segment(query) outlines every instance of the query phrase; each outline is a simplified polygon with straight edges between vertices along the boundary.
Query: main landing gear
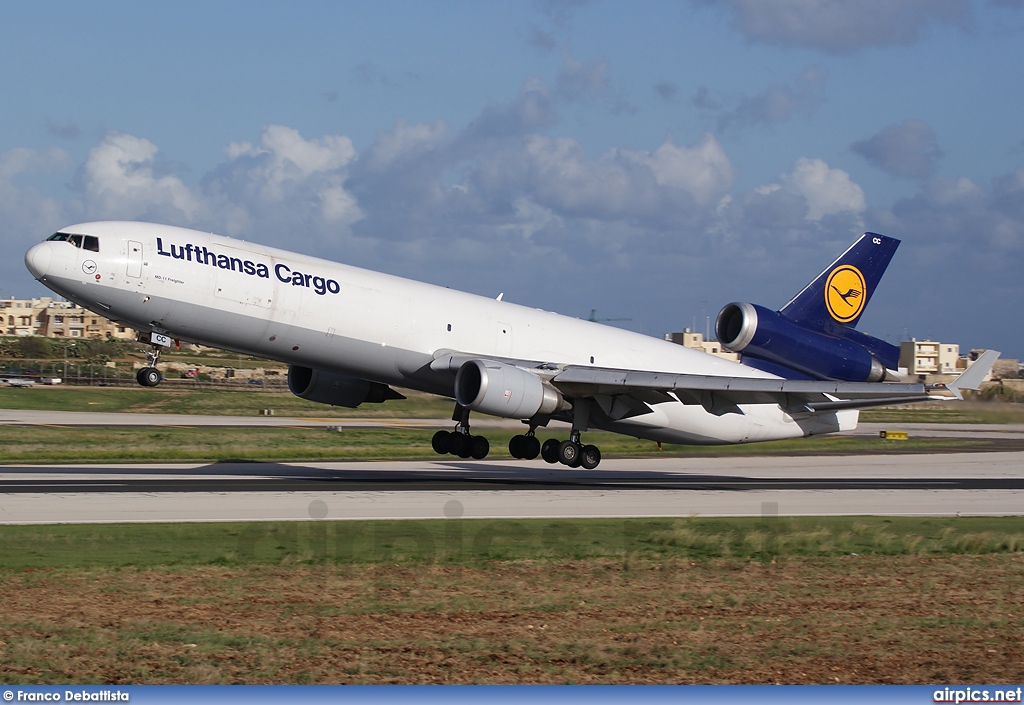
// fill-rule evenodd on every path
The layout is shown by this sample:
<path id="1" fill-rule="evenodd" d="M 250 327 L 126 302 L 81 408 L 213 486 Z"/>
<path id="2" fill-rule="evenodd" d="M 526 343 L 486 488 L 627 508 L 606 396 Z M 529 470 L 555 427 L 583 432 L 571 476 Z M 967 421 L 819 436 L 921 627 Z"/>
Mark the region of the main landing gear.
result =
<path id="1" fill-rule="evenodd" d="M 602 457 L 598 447 L 590 444 L 583 445 L 580 438 L 581 434 L 578 430 L 572 430 L 569 440 L 559 442 L 557 439 L 548 439 L 540 448 L 541 455 L 545 461 L 551 464 L 560 463 L 571 468 L 582 467 L 589 470 L 597 467 Z"/>
<path id="2" fill-rule="evenodd" d="M 590 399 L 582 398 L 574 400 L 573 407 L 572 429 L 568 440 L 560 442 L 555 439 L 548 439 L 541 447 L 541 454 L 545 461 L 552 464 L 561 463 L 571 468 L 583 467 L 588 470 L 596 468 L 601 460 L 601 453 L 596 445 L 584 445 L 581 441 L 581 433 L 589 428 L 589 422 L 591 403 Z"/>
<path id="3" fill-rule="evenodd" d="M 151 350 L 147 352 L 147 366 L 140 369 L 136 375 L 137 382 L 142 386 L 147 387 L 154 387 L 160 384 L 163 380 L 163 376 L 156 367 L 160 354 L 160 345 L 154 344 Z"/>
<path id="4" fill-rule="evenodd" d="M 597 446 L 581 444 L 581 431 L 573 429 L 568 440 L 562 441 L 552 438 L 542 442 L 535 436 L 536 426 L 532 425 L 527 433 L 513 436 L 508 445 L 510 455 L 515 459 L 532 460 L 540 456 L 550 464 L 560 463 L 570 468 L 595 469 L 601 461 L 601 453 Z M 454 431 L 437 430 L 432 439 L 432 447 L 439 455 L 450 454 L 466 459 L 470 458 L 479 459 L 486 457 L 489 451 L 489 443 L 485 437 L 471 435 L 469 423 L 469 410 L 457 404 L 452 418 L 458 423 Z"/>
<path id="5" fill-rule="evenodd" d="M 458 422 L 454 431 L 441 430 L 435 433 L 432 439 L 432 447 L 437 454 L 451 454 L 466 459 L 482 459 L 488 455 L 490 448 L 488 440 L 482 436 L 473 436 L 470 431 L 469 418 L 470 410 L 456 403 L 453 419 Z"/>

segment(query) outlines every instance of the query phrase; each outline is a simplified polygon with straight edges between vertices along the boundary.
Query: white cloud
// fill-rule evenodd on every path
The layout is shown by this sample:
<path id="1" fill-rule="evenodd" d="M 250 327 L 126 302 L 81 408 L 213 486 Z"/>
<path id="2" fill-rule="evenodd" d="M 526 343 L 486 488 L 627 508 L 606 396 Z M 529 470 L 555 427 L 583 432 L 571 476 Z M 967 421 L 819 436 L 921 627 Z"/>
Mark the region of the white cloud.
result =
<path id="1" fill-rule="evenodd" d="M 89 154 L 81 173 L 80 180 L 85 192 L 86 210 L 92 217 L 111 218 L 163 217 L 192 222 L 201 215 L 202 207 L 201 202 L 178 177 L 170 175 L 156 176 L 153 167 L 158 148 L 148 140 L 123 133 L 109 133 Z"/>
<path id="2" fill-rule="evenodd" d="M 712 134 L 706 133 L 699 142 L 691 146 L 678 146 L 669 138 L 652 153 L 621 151 L 620 155 L 626 160 L 645 165 L 651 169 L 658 184 L 682 190 L 690 194 L 696 202 L 703 205 L 716 201 L 726 194 L 732 185 L 735 174 L 733 166 L 721 145 Z"/>
<path id="3" fill-rule="evenodd" d="M 232 143 L 226 151 L 230 161 L 249 159 L 251 164 L 248 174 L 252 181 L 260 184 L 260 195 L 271 200 L 282 200 L 289 185 L 305 180 L 314 175 L 339 171 L 351 162 L 356 153 L 349 137 L 331 134 L 315 140 L 304 140 L 296 129 L 274 124 L 264 129 L 258 147 L 247 143 Z"/>
<path id="4" fill-rule="evenodd" d="M 840 0 L 727 0 L 734 12 L 734 26 L 748 38 L 769 43 L 818 49 L 830 52 L 848 52 L 871 46 L 902 46 L 914 44 L 931 24 L 950 24 L 967 30 L 972 24 L 972 8 L 967 0 L 862 0 L 855 2 Z"/>
<path id="5" fill-rule="evenodd" d="M 411 125 L 401 119 L 392 130 L 378 132 L 376 140 L 362 158 L 366 166 L 373 170 L 380 170 L 402 159 L 419 156 L 436 149 L 444 144 L 447 128 L 446 124 L 439 121 L 432 124 L 421 123 Z"/>
<path id="6" fill-rule="evenodd" d="M 314 218 L 323 223 L 345 227 L 360 219 L 362 214 L 356 198 L 346 188 L 350 167 L 357 156 L 351 141 L 347 136 L 333 134 L 306 141 L 296 129 L 279 125 L 265 127 L 257 144 L 246 142 L 231 143 L 225 150 L 227 161 L 211 174 L 205 183 L 207 196 L 229 209 L 230 232 L 237 235 L 237 230 L 258 222 L 284 223 L 288 218 L 297 221 Z"/>
<path id="7" fill-rule="evenodd" d="M 570 137 L 554 138 L 535 134 L 527 137 L 519 150 L 479 157 L 473 173 L 473 186 L 482 198 L 508 203 L 525 196 L 562 217 L 626 221 L 641 219 L 654 229 L 674 228 L 680 220 L 691 221 L 712 216 L 717 201 L 727 194 L 733 183 L 735 169 L 714 135 L 706 134 L 694 145 L 677 145 L 669 138 L 653 151 L 614 149 L 596 159 L 589 158 L 579 143 Z"/>
<path id="8" fill-rule="evenodd" d="M 846 212 L 853 213 L 862 213 L 866 208 L 865 196 L 862 188 L 851 180 L 848 173 L 839 168 L 831 168 L 823 161 L 819 159 L 800 158 L 796 163 L 792 172 L 781 177 L 781 185 L 788 190 L 804 197 L 808 205 L 807 219 L 817 221 L 826 215 Z"/>
<path id="9" fill-rule="evenodd" d="M 11 186 L 13 181 L 18 175 L 36 172 L 50 172 L 66 167 L 70 157 L 64 150 L 54 147 L 41 151 L 25 148 L 16 148 L 0 155 L 0 183 Z"/>

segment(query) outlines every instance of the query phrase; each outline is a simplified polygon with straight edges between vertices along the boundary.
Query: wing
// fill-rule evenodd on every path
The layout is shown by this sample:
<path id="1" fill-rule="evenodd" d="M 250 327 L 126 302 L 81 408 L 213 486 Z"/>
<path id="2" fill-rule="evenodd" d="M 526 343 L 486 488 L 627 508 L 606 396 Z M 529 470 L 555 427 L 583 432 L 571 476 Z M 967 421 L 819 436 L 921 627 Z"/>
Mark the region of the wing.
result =
<path id="1" fill-rule="evenodd" d="M 995 351 L 987 351 L 955 380 L 948 384 L 846 382 L 695 375 L 570 365 L 566 366 L 536 361 L 501 359 L 497 361 L 531 372 L 559 390 L 567 398 L 617 396 L 638 413 L 649 403 L 677 400 L 685 404 L 701 404 L 714 413 L 726 413 L 742 404 L 774 403 L 794 413 L 813 413 L 945 399 L 962 399 L 961 389 L 977 389 L 1000 354 Z M 436 358 L 432 368 L 456 371 L 466 362 L 480 357 L 447 351 Z"/>
<path id="2" fill-rule="evenodd" d="M 552 383 L 570 397 L 661 392 L 669 401 L 668 392 L 683 403 L 701 404 L 718 414 L 738 405 L 774 403 L 792 412 L 821 412 L 924 401 L 934 398 L 933 390 L 920 383 L 862 383 L 707 376 L 604 369 L 570 366 L 552 379 Z"/>

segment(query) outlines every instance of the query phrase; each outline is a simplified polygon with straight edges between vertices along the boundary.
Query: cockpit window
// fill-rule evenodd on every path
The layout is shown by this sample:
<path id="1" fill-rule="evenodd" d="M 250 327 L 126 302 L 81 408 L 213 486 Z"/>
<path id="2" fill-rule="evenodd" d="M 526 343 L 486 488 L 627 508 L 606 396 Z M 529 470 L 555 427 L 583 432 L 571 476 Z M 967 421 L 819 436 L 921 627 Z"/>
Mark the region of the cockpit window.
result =
<path id="1" fill-rule="evenodd" d="M 99 252 L 99 240 L 97 236 L 92 236 L 57 232 L 49 237 L 46 241 L 65 241 L 79 248 L 94 252 Z"/>

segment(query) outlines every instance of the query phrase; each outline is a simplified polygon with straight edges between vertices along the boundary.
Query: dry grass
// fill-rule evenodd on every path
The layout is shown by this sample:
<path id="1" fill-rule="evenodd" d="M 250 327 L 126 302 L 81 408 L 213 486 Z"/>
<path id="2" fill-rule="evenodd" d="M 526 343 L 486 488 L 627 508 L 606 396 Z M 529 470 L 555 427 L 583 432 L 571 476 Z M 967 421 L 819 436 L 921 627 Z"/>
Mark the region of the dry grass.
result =
<path id="1" fill-rule="evenodd" d="M 222 683 L 837 683 L 1021 682 L 1024 676 L 1024 558 L 1019 553 L 981 556 L 859 556 L 787 559 L 775 564 L 737 560 L 583 560 L 494 562 L 472 566 L 410 565 L 295 565 L 156 569 L 30 570 L 6 573 L 0 588 L 0 680 L 5 682 Z"/>

